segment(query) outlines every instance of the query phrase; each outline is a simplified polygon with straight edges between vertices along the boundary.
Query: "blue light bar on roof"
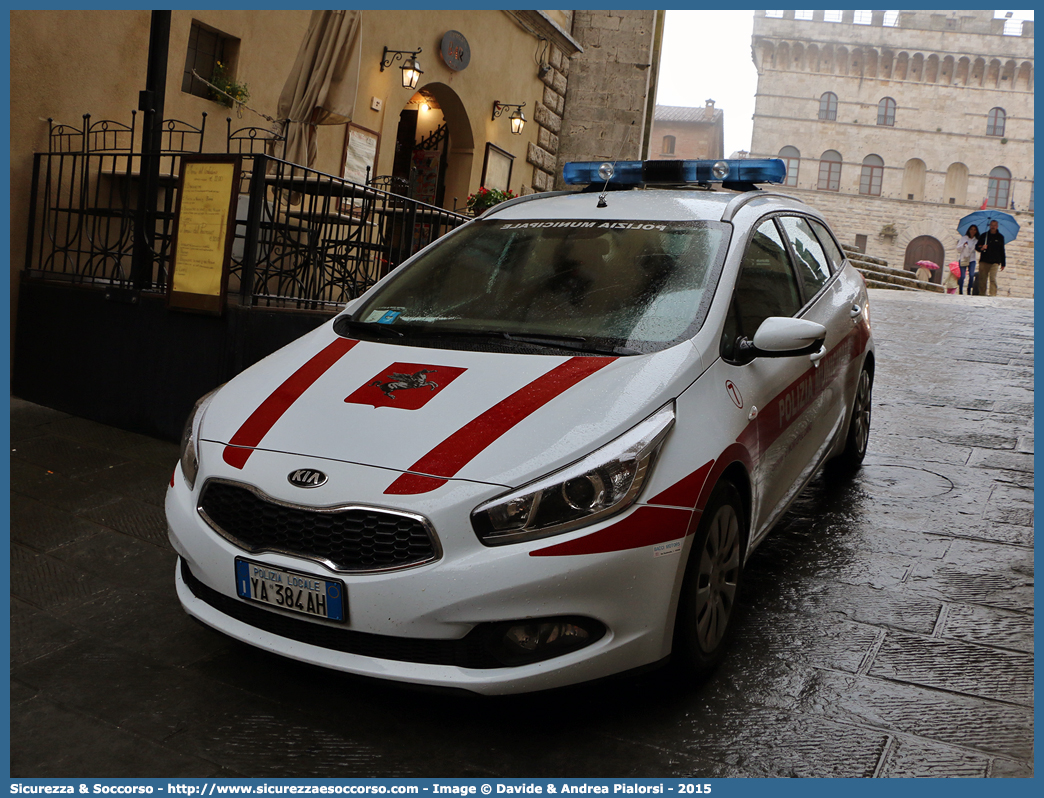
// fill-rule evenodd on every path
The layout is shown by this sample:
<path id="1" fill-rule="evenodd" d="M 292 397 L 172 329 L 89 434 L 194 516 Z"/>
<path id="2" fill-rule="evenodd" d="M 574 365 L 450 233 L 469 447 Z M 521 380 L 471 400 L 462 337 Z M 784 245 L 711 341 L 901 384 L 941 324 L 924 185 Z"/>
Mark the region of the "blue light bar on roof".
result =
<path id="1" fill-rule="evenodd" d="M 565 164 L 563 171 L 564 181 L 568 184 L 603 184 L 607 182 L 613 185 L 671 184 L 694 183 L 783 183 L 786 178 L 786 163 L 780 159 L 726 159 L 722 160 L 660 160 L 605 162 L 570 162 Z"/>

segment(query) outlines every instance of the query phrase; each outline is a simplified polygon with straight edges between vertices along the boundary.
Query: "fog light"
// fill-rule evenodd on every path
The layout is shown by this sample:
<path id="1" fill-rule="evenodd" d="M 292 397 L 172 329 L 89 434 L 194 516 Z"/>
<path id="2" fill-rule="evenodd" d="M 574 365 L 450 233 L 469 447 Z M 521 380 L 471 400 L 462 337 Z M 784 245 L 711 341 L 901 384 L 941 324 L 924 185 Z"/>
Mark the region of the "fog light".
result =
<path id="1" fill-rule="evenodd" d="M 489 639 L 491 650 L 495 657 L 506 665 L 520 665 L 544 660 L 580 649 L 600 639 L 605 633 L 605 627 L 599 622 L 592 619 L 573 617 L 528 620 L 497 625 L 491 632 Z"/>

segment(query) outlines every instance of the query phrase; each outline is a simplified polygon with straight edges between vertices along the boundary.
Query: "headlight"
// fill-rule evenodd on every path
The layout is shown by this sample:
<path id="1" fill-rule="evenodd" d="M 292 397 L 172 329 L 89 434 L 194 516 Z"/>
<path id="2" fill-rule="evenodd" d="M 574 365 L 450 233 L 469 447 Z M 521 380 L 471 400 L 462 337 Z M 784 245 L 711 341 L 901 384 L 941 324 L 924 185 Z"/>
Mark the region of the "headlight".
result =
<path id="1" fill-rule="evenodd" d="M 190 489 L 194 488 L 195 480 L 199 469 L 198 441 L 199 427 L 203 416 L 203 412 L 218 389 L 214 389 L 197 400 L 187 420 L 182 434 L 180 448 L 180 461 L 182 473 Z"/>
<path id="2" fill-rule="evenodd" d="M 664 439 L 675 420 L 674 406 L 671 402 L 618 438 L 573 464 L 477 507 L 471 514 L 472 524 L 481 542 L 490 546 L 533 540 L 567 532 L 624 510 L 635 501 Z"/>

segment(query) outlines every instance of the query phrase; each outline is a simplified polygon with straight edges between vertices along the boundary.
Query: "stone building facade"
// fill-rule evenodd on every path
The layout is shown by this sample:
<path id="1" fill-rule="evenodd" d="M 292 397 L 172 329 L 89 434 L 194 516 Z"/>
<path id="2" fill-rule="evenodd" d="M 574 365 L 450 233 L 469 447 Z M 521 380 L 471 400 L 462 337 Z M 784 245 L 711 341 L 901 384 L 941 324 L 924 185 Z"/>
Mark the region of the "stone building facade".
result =
<path id="1" fill-rule="evenodd" d="M 1007 247 L 1008 269 L 1000 275 L 1000 295 L 1033 297 L 1033 123 L 1033 22 L 1005 31 L 1005 19 L 993 19 L 993 11 L 792 11 L 755 13 L 752 54 L 759 76 L 751 151 L 751 157 L 782 157 L 788 162 L 788 185 L 782 189 L 823 210 L 844 243 L 902 267 L 925 257 L 946 263 L 956 258 L 957 220 L 986 203 L 1013 213 L 1022 227 L 1017 240 Z"/>
<path id="2" fill-rule="evenodd" d="M 724 157 L 723 112 L 715 107 L 715 100 L 707 99 L 704 107 L 656 106 L 650 139 L 649 158 L 668 160 L 709 159 L 720 159 Z"/>
<path id="3" fill-rule="evenodd" d="M 652 110 L 664 12 L 652 10 L 585 10 L 573 11 L 572 34 L 583 49 L 583 58 L 575 58 L 569 69 L 558 145 L 556 182 L 546 188 L 566 188 L 561 179 L 562 166 L 569 161 L 641 159 L 644 155 L 653 114 Z"/>

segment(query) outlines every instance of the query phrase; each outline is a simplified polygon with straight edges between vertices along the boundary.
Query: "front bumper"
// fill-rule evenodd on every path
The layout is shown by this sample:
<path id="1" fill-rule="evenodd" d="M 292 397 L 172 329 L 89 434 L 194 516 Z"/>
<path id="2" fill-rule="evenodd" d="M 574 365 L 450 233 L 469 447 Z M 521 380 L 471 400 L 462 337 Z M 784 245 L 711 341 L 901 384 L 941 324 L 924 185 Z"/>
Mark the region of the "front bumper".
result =
<path id="1" fill-rule="evenodd" d="M 240 641 L 298 660 L 346 672 L 405 682 L 498 694 L 532 691 L 582 682 L 657 662 L 670 653 L 675 607 L 689 540 L 665 557 L 651 546 L 594 554 L 532 557 L 530 552 L 583 536 L 623 520 L 627 514 L 554 538 L 492 548 L 483 546 L 472 531 L 468 515 L 474 507 L 504 490 L 500 487 L 453 480 L 433 493 L 415 497 L 386 497 L 376 488 L 388 484 L 387 470 L 323 461 L 332 485 L 352 485 L 352 501 L 395 498 L 397 509 L 424 515 L 437 532 L 443 555 L 438 561 L 397 571 L 361 574 L 337 573 L 314 561 L 271 552 L 247 553 L 213 531 L 196 511 L 197 492 L 190 491 L 179 472 L 165 504 L 171 540 L 182 560 L 175 577 L 179 599 L 190 615 Z M 348 617 L 343 624 L 309 619 L 240 599 L 235 591 L 235 557 L 345 582 Z M 485 624 L 562 616 L 592 618 L 605 626 L 606 634 L 584 648 L 542 661 L 508 667 L 491 662 L 475 629 Z M 251 475 L 222 473 L 220 464 L 209 475 L 241 480 L 266 474 L 284 475 L 300 464 L 300 458 L 260 450 L 252 456 Z M 316 505 L 341 503 L 346 497 L 312 492 Z M 293 491 L 263 478 L 258 486 L 272 496 L 274 490 Z"/>

